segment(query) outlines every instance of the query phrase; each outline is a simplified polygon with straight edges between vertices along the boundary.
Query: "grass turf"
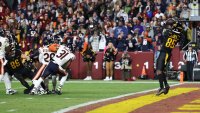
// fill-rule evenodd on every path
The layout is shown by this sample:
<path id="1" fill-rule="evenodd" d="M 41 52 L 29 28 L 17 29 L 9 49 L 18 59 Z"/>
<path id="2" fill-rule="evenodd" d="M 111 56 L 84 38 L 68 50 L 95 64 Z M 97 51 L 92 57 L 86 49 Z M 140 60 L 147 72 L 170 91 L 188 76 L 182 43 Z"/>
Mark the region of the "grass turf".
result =
<path id="1" fill-rule="evenodd" d="M 139 83 L 137 82 L 132 82 L 110 81 L 109 82 L 103 81 L 71 81 L 67 82 L 63 88 L 63 94 L 61 95 L 57 95 L 53 94 L 49 95 L 26 95 L 22 93 L 24 89 L 19 82 L 13 82 L 12 85 L 13 89 L 17 89 L 18 93 L 14 95 L 6 95 L 4 89 L 4 85 L 1 81 L 0 86 L 0 113 L 14 112 L 17 113 L 48 113 L 61 109 L 87 102 L 106 98 L 117 96 L 124 94 L 131 93 L 153 89 L 158 87 L 158 83 L 157 81 L 153 81 L 153 83 L 148 81 L 149 83 L 145 83 L 145 81 Z"/>

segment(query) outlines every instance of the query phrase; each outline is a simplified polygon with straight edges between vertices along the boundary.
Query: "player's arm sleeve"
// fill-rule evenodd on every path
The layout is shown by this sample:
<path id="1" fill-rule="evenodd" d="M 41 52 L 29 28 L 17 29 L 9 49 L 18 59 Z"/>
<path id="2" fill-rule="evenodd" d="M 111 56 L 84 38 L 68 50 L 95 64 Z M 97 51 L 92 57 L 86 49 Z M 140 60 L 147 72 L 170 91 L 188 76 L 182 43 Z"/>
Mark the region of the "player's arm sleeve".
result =
<path id="1" fill-rule="evenodd" d="M 42 63 L 43 55 L 41 54 L 39 54 L 39 59 L 38 59 L 40 63 Z"/>
<path id="2" fill-rule="evenodd" d="M 41 64 L 42 62 L 43 56 L 42 51 L 40 48 L 38 51 L 38 59 Z"/>

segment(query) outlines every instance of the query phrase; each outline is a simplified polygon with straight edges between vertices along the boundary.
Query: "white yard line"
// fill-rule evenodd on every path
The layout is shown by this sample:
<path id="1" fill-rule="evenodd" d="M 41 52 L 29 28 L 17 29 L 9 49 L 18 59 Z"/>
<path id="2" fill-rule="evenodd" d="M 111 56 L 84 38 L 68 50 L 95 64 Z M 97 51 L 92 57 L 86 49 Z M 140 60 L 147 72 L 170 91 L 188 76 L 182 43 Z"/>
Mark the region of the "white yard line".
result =
<path id="1" fill-rule="evenodd" d="M 124 81 L 116 80 L 110 81 L 96 80 L 92 81 L 94 80 L 88 81 L 80 80 L 72 81 L 74 80 L 70 81 L 66 81 L 65 83 L 86 83 L 90 84 L 91 83 L 98 83 L 113 84 L 117 83 L 128 84 L 140 84 L 141 83 L 148 84 L 152 83 L 151 84 L 153 83 L 158 84 L 158 80 L 148 80 L 140 81 L 142 80 L 134 81 Z M 167 83 L 179 83 L 179 81 L 170 81 Z"/>
<path id="2" fill-rule="evenodd" d="M 28 100 L 32 100 L 34 98 L 29 97 L 31 98 L 25 98 Z"/>
<path id="3" fill-rule="evenodd" d="M 70 98 L 63 98 L 67 100 L 70 99 L 72 98 Z M 73 97 L 73 99 L 74 99 L 74 98 Z"/>
<path id="4" fill-rule="evenodd" d="M 70 111 L 81 107 L 87 106 L 93 104 L 95 104 L 101 102 L 108 101 L 114 99 L 122 98 L 128 96 L 139 94 L 142 94 L 147 93 L 152 91 L 156 91 L 157 89 L 158 88 L 154 89 L 153 89 L 139 92 L 126 94 L 114 97 L 103 99 L 95 101 L 92 101 L 81 104 L 74 106 L 70 106 L 72 107 L 62 109 L 54 112 L 52 113 L 62 113 Z M 179 82 L 178 84 L 170 85 L 170 87 L 179 86 L 177 85 L 185 84 L 183 83 L 180 84 Z"/>
<path id="5" fill-rule="evenodd" d="M 15 109 L 9 109 L 11 110 L 7 110 L 7 112 L 14 112 L 18 110 Z"/>
<path id="6" fill-rule="evenodd" d="M 0 104 L 4 104 L 8 102 L 2 101 L 4 102 L 0 102 Z"/>
<path id="7" fill-rule="evenodd" d="M 108 84 L 106 83 L 110 84 L 109 83 L 113 84 L 117 83 L 121 83 L 125 84 L 123 83 L 128 84 L 137 84 L 144 83 L 148 84 L 152 83 L 150 84 L 154 83 L 157 84 L 158 82 L 158 80 L 140 80 L 136 81 L 138 80 L 134 81 L 124 81 L 116 80 L 110 81 L 96 80 L 87 81 L 81 80 L 71 80 L 64 82 L 67 83 L 90 83 L 88 84 L 93 83 L 104 83 Z M 198 82 L 187 82 L 185 81 L 184 83 L 199 84 L 200 82 L 196 81 Z M 179 81 L 168 81 L 168 83 L 179 83 Z M 19 81 L 12 81 L 12 83 L 19 83 Z M 51 83 L 52 82 L 48 83 L 51 84 Z M 27 81 L 30 82 L 32 81 Z"/>
<path id="8" fill-rule="evenodd" d="M 140 83 L 158 83 L 158 80 L 151 80 L 137 81 L 124 81 L 116 80 L 110 81 L 96 80 L 87 81 L 81 80 L 70 80 L 72 81 L 67 81 L 64 83 L 125 83 L 129 84 Z M 169 81 L 169 83 L 179 83 L 179 81 Z M 14 83 L 18 83 L 20 81 L 11 81 Z M 30 82 L 32 81 L 27 81 Z M 193 83 L 192 81 L 191 83 Z M 51 85 L 51 82 L 50 83 Z"/>

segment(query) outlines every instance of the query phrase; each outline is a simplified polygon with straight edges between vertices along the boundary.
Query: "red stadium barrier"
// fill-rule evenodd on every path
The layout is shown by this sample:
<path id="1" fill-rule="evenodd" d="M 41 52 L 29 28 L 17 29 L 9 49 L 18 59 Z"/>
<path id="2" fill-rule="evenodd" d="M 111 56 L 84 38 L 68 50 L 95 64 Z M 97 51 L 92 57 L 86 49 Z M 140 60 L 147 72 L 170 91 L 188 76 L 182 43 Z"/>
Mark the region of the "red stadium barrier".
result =
<path id="1" fill-rule="evenodd" d="M 131 74 L 137 77 L 139 77 L 140 76 L 142 71 L 142 67 L 145 66 L 148 77 L 149 78 L 153 79 L 154 77 L 154 53 L 152 52 L 128 52 L 131 57 L 132 61 L 132 69 Z M 74 60 L 70 67 L 72 71 L 72 79 L 84 79 L 86 76 L 86 66 L 82 59 L 82 57 L 79 52 L 75 53 L 76 57 L 76 58 L 75 62 Z M 100 80 L 105 78 L 105 65 L 103 62 L 103 52 L 98 52 L 96 57 L 96 61 L 93 63 L 93 67 L 92 78 L 95 79 L 100 79 Z M 176 70 L 180 69 L 180 66 L 184 64 L 183 59 L 183 51 L 180 51 L 179 47 L 177 47 L 173 49 L 171 58 L 170 63 L 170 64 L 173 68 L 171 69 Z M 112 78 L 119 80 L 121 79 L 121 73 L 122 75 L 120 68 L 121 68 L 119 60 L 121 58 L 122 52 L 119 52 L 117 56 L 115 61 L 114 72 L 114 77 Z M 200 51 L 198 51 L 198 58 L 200 62 Z"/>
<path id="2" fill-rule="evenodd" d="M 136 52 L 138 53 L 132 52 L 134 53 L 130 53 L 130 54 L 132 58 L 132 64 L 133 68 L 132 70 L 132 74 L 137 77 L 141 75 L 142 70 L 143 66 L 145 66 L 148 78 L 149 78 L 153 79 L 154 77 L 154 53 L 152 52 Z"/>
<path id="3" fill-rule="evenodd" d="M 154 61 L 153 63 L 154 56 L 153 52 L 129 52 L 130 55 L 132 60 L 132 64 L 133 68 L 131 74 L 137 77 L 140 76 L 142 69 L 143 66 L 145 66 L 147 73 L 148 77 L 152 79 L 153 77 L 154 79 Z M 73 62 L 70 67 L 72 71 L 72 78 L 75 79 L 82 79 L 86 77 L 86 64 L 83 62 L 82 57 L 80 54 L 81 53 L 76 53 L 76 58 Z M 105 78 L 105 66 L 103 62 L 103 52 L 98 52 L 96 57 L 96 61 L 93 63 L 93 67 L 92 78 L 95 79 L 101 79 Z M 122 52 L 119 52 L 116 59 L 114 69 L 114 79 L 121 79 L 121 68 L 119 60 L 121 58 Z"/>
<path id="4" fill-rule="evenodd" d="M 102 79 L 103 73 L 102 75 L 103 60 L 103 53 L 101 52 L 99 52 L 96 57 L 96 58 L 95 62 L 93 62 L 92 77 L 92 79 Z M 83 79 L 87 76 L 86 69 L 86 63 L 83 62 L 82 57 L 80 54 L 79 70 L 79 79 Z"/>

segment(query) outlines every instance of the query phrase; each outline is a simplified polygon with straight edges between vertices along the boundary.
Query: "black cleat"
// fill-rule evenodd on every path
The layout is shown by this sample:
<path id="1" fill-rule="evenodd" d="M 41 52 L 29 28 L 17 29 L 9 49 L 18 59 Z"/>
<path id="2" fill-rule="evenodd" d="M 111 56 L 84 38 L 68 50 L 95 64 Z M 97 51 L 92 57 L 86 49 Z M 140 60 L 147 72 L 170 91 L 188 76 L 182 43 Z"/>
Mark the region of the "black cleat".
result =
<path id="1" fill-rule="evenodd" d="M 61 95 L 62 94 L 61 90 L 56 90 L 56 92 L 55 90 L 56 94 Z"/>
<path id="2" fill-rule="evenodd" d="M 51 94 L 56 94 L 56 92 L 57 91 L 53 90 L 52 89 Z"/>
<path id="3" fill-rule="evenodd" d="M 24 92 L 24 94 L 29 94 L 31 90 L 29 89 L 25 89 Z"/>
<path id="4" fill-rule="evenodd" d="M 158 90 L 156 94 L 156 96 L 158 96 L 164 93 L 165 91 L 165 89 L 162 88 L 158 89 Z"/>
<path id="5" fill-rule="evenodd" d="M 168 94 L 170 87 L 171 86 L 166 86 L 164 92 L 165 95 Z"/>

